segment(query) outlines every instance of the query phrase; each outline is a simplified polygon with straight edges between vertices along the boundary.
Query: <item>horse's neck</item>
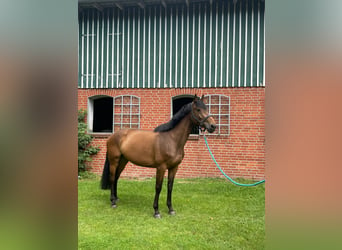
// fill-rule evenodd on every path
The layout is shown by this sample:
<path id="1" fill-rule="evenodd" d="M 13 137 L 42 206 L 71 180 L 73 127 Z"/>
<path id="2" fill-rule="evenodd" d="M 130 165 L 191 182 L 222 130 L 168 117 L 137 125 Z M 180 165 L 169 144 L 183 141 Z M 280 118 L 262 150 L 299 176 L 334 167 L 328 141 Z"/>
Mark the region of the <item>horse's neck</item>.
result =
<path id="1" fill-rule="evenodd" d="M 192 130 L 193 124 L 190 117 L 190 114 L 189 114 L 185 116 L 174 129 L 170 130 L 169 133 L 170 134 L 172 139 L 177 143 L 179 147 L 184 147 L 187 140 Z"/>

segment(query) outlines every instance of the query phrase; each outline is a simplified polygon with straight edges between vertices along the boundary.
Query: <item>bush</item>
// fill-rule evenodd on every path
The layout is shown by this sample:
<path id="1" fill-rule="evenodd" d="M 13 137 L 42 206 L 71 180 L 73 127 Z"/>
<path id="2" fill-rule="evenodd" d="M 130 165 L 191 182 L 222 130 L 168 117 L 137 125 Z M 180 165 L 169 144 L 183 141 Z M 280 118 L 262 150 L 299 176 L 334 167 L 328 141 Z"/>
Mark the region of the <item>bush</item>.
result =
<path id="1" fill-rule="evenodd" d="M 92 161 L 92 160 L 91 156 L 96 154 L 98 153 L 100 149 L 99 147 L 95 147 L 89 144 L 92 142 L 93 138 L 91 135 L 87 134 L 87 125 L 85 122 L 85 118 L 87 114 L 87 111 L 81 108 L 78 112 L 78 173 L 83 172 L 87 170 L 86 165 L 86 163 Z"/>

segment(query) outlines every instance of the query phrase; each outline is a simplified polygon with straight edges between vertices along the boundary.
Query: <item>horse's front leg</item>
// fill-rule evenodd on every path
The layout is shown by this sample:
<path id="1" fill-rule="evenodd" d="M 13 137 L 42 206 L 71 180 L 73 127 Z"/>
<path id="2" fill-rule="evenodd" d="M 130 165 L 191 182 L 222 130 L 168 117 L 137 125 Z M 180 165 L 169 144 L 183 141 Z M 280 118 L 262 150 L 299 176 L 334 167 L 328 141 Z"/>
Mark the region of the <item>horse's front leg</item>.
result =
<path id="1" fill-rule="evenodd" d="M 162 189 L 163 180 L 166 169 L 165 168 L 161 166 L 162 167 L 157 168 L 156 177 L 155 194 L 155 196 L 153 205 L 154 211 L 155 209 L 154 216 L 156 218 L 161 218 L 161 216 L 159 210 L 159 196 Z"/>
<path id="2" fill-rule="evenodd" d="M 176 173 L 178 169 L 178 166 L 177 166 L 173 168 L 168 170 L 168 184 L 167 201 L 167 205 L 169 209 L 169 214 L 171 215 L 175 215 L 176 213 L 173 208 L 172 205 L 172 193 L 174 180 Z"/>

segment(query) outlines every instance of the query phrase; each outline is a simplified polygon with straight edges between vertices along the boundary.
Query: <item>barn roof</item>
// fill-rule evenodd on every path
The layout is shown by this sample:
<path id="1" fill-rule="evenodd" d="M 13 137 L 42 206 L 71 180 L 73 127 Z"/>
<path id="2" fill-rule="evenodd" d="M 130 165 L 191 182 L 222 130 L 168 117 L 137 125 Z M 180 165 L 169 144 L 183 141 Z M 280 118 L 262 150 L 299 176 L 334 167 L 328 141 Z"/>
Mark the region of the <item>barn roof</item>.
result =
<path id="1" fill-rule="evenodd" d="M 121 9 L 123 9 L 127 7 L 140 6 L 141 8 L 145 8 L 145 6 L 152 5 L 162 5 L 166 8 L 168 5 L 177 4 L 184 4 L 188 5 L 191 3 L 207 2 L 211 2 L 214 0 L 78 0 L 79 7 L 90 7 L 95 8 L 101 11 L 102 11 L 103 8 L 110 7 L 117 7 Z M 242 0 L 233 0 L 233 2 L 237 2 Z"/>
<path id="2" fill-rule="evenodd" d="M 261 0 L 135 0 L 78 0 L 80 5 L 79 10 L 79 65 L 78 84 L 79 88 L 155 88 L 250 87 L 265 87 L 265 2 Z"/>

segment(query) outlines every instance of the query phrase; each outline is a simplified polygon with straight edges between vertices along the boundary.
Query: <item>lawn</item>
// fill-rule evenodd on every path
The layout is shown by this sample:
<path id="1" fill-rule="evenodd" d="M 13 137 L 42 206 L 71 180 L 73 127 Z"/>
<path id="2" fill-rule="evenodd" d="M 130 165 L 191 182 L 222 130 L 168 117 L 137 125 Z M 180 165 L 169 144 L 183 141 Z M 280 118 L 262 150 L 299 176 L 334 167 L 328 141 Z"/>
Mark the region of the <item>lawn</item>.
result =
<path id="1" fill-rule="evenodd" d="M 173 206 L 177 214 L 169 217 L 166 202 L 166 181 L 164 181 L 163 189 L 160 196 L 159 209 L 163 219 L 154 219 L 152 206 L 154 195 L 154 187 L 155 179 L 139 180 L 119 179 L 118 194 L 120 200 L 116 209 L 111 208 L 109 198 L 109 190 L 100 190 L 99 185 L 100 179 L 90 180 L 79 180 L 78 187 L 78 239 L 79 249 L 264 249 L 265 243 L 265 191 L 264 184 L 253 187 L 242 187 L 236 186 L 224 179 L 212 179 L 176 179 L 173 191 Z"/>

